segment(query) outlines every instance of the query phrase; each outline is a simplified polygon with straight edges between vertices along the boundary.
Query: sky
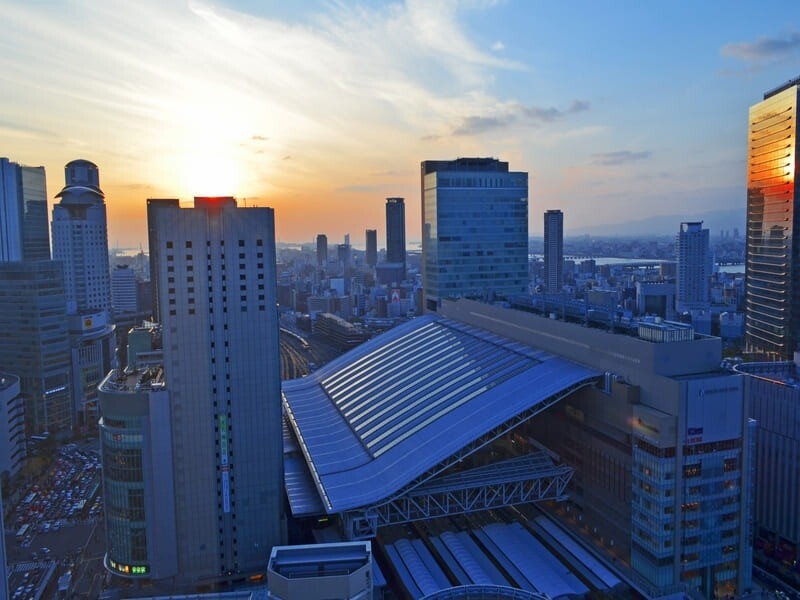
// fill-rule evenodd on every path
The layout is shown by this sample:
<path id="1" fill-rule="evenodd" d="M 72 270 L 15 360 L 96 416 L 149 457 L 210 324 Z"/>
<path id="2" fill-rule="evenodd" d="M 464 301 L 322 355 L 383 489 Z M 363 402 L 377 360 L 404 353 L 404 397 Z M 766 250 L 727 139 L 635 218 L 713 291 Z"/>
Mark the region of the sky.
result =
<path id="1" fill-rule="evenodd" d="M 45 165 L 51 199 L 63 186 L 63 166 L 80 157 L 97 163 L 107 204 L 110 248 L 146 246 L 145 202 L 148 197 L 176 197 L 188 202 L 196 195 L 235 195 L 243 205 L 274 207 L 278 241 L 305 242 L 324 232 L 336 244 L 349 232 L 354 245 L 363 246 L 365 229 L 378 229 L 379 246 L 385 245 L 385 197 L 405 196 L 408 241 L 420 239 L 419 163 L 423 160 L 489 155 L 508 162 L 512 170 L 529 172 L 530 234 L 541 235 L 544 210 L 558 208 L 565 212 L 565 235 L 601 224 L 613 235 L 614 224 L 664 214 L 689 219 L 713 210 L 745 209 L 747 111 L 767 90 L 800 75 L 800 10 L 795 0 L 691 2 L 484 0 L 408 0 L 404 2 L 319 2 L 272 0 L 103 0 L 0 0 L 0 155 L 24 165 Z"/>

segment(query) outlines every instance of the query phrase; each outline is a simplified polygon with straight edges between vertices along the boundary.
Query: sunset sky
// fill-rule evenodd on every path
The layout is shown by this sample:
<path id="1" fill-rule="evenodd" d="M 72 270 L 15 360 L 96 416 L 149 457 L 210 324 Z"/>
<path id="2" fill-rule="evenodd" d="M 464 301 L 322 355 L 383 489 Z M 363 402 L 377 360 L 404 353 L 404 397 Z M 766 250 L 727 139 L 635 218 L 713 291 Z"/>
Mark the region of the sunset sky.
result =
<path id="1" fill-rule="evenodd" d="M 800 10 L 796 1 L 656 2 L 622 1 L 551 2 L 513 1 L 302 2 L 278 0 L 158 1 L 0 0 L 0 155 L 22 164 L 46 166 L 51 198 L 62 188 L 64 164 L 81 157 L 98 164 L 109 215 L 109 246 L 146 246 L 145 198 L 230 194 L 249 204 L 274 207 L 279 241 L 309 241 L 320 232 L 336 243 L 349 231 L 355 246 L 363 245 L 364 229 L 377 228 L 380 247 L 385 243 L 384 198 L 405 196 L 409 240 L 419 239 L 419 164 L 421 160 L 493 155 L 530 174 L 531 235 L 541 234 L 543 211 L 558 207 L 565 212 L 565 232 L 597 224 L 633 220 L 656 214 L 680 214 L 687 218 L 715 209 L 744 207 L 747 111 L 768 90 L 800 74 Z"/>

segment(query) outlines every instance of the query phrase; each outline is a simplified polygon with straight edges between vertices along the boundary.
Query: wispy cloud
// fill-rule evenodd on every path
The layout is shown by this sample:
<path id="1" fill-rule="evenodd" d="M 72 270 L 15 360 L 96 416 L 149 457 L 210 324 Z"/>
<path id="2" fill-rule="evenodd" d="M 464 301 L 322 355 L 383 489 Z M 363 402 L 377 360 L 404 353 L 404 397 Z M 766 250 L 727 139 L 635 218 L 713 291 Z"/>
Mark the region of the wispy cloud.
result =
<path id="1" fill-rule="evenodd" d="M 754 42 L 742 42 L 726 44 L 721 49 L 721 55 L 750 62 L 767 62 L 791 57 L 800 51 L 800 32 L 793 32 L 783 36 L 775 36 L 771 37 L 765 36 L 757 38 Z"/>
<path id="2" fill-rule="evenodd" d="M 635 151 L 624 150 L 602 153 L 597 153 L 592 155 L 592 163 L 601 166 L 615 166 L 643 160 L 648 158 L 652 155 L 650 151 Z"/>
<path id="3" fill-rule="evenodd" d="M 496 52 L 499 52 L 504 50 L 505 48 L 505 44 L 501 41 L 497 40 L 491 45 L 491 49 Z"/>
<path id="4" fill-rule="evenodd" d="M 551 107 L 528 106 L 517 103 L 513 103 L 507 106 L 501 114 L 482 116 L 475 115 L 462 118 L 459 124 L 452 129 L 450 135 L 457 136 L 478 135 L 488 131 L 508 126 L 512 124 L 529 124 L 552 123 L 574 114 L 590 110 L 590 103 L 585 100 L 574 100 L 570 105 L 562 109 Z M 430 139 L 442 136 L 429 136 Z"/>

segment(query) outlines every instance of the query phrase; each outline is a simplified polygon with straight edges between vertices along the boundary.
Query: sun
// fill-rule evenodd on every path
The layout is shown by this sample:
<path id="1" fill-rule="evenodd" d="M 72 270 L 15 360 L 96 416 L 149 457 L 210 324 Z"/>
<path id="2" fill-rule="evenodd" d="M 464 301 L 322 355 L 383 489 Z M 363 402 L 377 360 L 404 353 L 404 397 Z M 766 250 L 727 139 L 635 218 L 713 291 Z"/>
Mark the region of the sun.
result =
<path id="1" fill-rule="evenodd" d="M 193 196 L 235 196 L 238 192 L 240 181 L 239 169 L 235 158 L 223 148 L 217 147 L 205 147 L 191 150 L 184 153 L 181 159 L 182 163 L 182 189 L 186 190 Z"/>

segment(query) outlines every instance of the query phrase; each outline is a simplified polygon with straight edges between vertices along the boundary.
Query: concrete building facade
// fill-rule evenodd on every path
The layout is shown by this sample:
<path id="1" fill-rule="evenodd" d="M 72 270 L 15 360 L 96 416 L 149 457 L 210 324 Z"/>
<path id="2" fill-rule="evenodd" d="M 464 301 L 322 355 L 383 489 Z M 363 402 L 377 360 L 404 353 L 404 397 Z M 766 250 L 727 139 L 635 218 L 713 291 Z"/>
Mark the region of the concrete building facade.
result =
<path id="1" fill-rule="evenodd" d="M 677 312 L 681 313 L 696 310 L 707 310 L 710 305 L 710 280 L 712 275 L 713 261 L 709 243 L 709 230 L 702 227 L 702 222 L 683 222 L 680 227 L 676 240 L 676 256 L 677 270 L 675 303 Z"/>
<path id="2" fill-rule="evenodd" d="M 570 510 L 559 511 L 565 522 L 584 534 L 611 557 L 618 557 L 631 566 L 638 587 L 654 597 L 695 589 L 709 598 L 745 592 L 751 585 L 752 542 L 753 424 L 746 415 L 742 377 L 720 369 L 721 339 L 697 335 L 681 324 L 649 322 L 636 336 L 623 335 L 463 299 L 442 303 L 441 315 L 570 359 L 605 373 L 605 387 L 582 389 L 533 421 L 533 436 L 577 470 L 570 486 Z"/>
<path id="3" fill-rule="evenodd" d="M 560 293 L 562 289 L 564 260 L 563 253 L 563 212 L 559 210 L 547 210 L 544 214 L 544 291 L 551 294 Z"/>
<path id="4" fill-rule="evenodd" d="M 118 265 L 111 273 L 111 282 L 112 306 L 114 314 L 133 313 L 137 312 L 138 308 L 137 297 L 137 283 L 135 271 L 127 265 Z"/>
<path id="5" fill-rule="evenodd" d="M 52 229 L 53 235 L 53 259 L 63 262 L 68 309 L 71 314 L 85 311 L 102 310 L 111 311 L 111 295 L 108 253 L 106 210 L 103 193 L 99 186 L 99 172 L 96 165 L 86 160 L 74 160 L 65 166 L 65 186 L 59 193 L 60 202 L 53 207 Z"/>
<path id="6" fill-rule="evenodd" d="M 151 272 L 158 290 L 158 313 L 163 332 L 165 382 L 170 392 L 178 568 L 176 580 L 189 584 L 237 579 L 263 569 L 265 557 L 273 545 L 283 543 L 285 535 L 282 489 L 283 483 L 278 327 L 276 303 L 274 216 L 271 208 L 238 208 L 233 197 L 198 198 L 192 208 L 181 208 L 177 200 L 148 200 L 149 248 L 156 261 Z"/>

